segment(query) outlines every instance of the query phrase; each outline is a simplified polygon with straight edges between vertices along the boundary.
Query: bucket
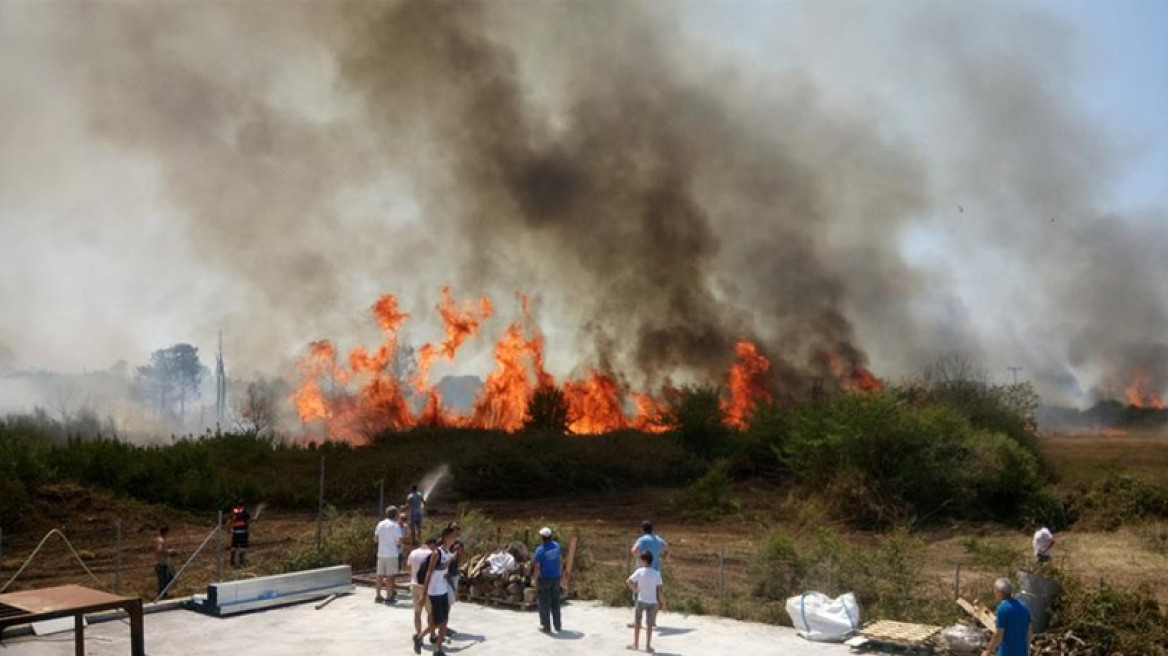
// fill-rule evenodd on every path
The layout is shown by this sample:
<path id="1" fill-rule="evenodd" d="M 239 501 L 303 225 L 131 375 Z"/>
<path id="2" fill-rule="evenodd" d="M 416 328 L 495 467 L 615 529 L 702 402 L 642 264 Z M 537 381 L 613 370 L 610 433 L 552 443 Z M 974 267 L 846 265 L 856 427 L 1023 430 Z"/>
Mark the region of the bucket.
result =
<path id="1" fill-rule="evenodd" d="M 1030 611 L 1034 632 L 1037 633 L 1045 631 L 1048 627 L 1050 619 L 1050 606 L 1055 595 L 1057 595 L 1061 588 L 1057 580 L 1019 571 L 1017 575 L 1020 591 L 1018 598 Z"/>

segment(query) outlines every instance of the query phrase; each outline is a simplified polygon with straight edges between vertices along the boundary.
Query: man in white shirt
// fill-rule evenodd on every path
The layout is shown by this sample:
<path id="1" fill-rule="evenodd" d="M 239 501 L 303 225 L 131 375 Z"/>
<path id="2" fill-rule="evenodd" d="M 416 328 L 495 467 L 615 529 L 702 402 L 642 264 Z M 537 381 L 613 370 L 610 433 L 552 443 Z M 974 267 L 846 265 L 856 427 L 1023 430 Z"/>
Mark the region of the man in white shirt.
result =
<path id="1" fill-rule="evenodd" d="M 375 529 L 373 537 L 374 541 L 377 545 L 377 573 L 375 592 L 375 603 L 393 603 L 397 600 L 394 585 L 394 578 L 398 572 L 398 557 L 403 537 L 401 529 L 397 522 L 397 506 L 389 506 L 386 510 L 385 518 L 378 523 Z M 383 600 L 381 592 L 383 586 L 388 586 L 388 597 Z"/>
<path id="2" fill-rule="evenodd" d="M 1055 541 L 1052 533 L 1043 521 L 1039 520 L 1036 524 L 1037 528 L 1032 541 L 1033 553 L 1038 563 L 1047 563 L 1051 561 L 1053 548 Z"/>
<path id="3" fill-rule="evenodd" d="M 421 616 L 424 608 L 427 614 L 427 624 L 429 624 L 431 611 L 427 589 L 424 583 L 425 575 L 420 575 L 423 566 L 429 563 L 433 550 L 437 548 L 437 539 L 429 538 L 426 542 L 410 552 L 407 558 L 407 564 L 410 574 L 410 585 L 415 633 L 413 638 L 416 648 L 420 651 L 422 627 Z"/>
<path id="4" fill-rule="evenodd" d="M 651 637 L 653 629 L 656 625 L 656 616 L 659 608 L 664 610 L 665 602 L 663 592 L 663 582 L 660 572 L 652 567 L 654 558 L 652 553 L 646 551 L 641 553 L 640 558 L 642 564 L 626 581 L 629 588 L 635 592 L 636 596 L 634 627 L 634 643 L 627 648 L 634 651 L 639 649 L 639 638 L 643 614 L 646 620 L 646 652 L 651 653 L 655 652 L 651 646 Z"/>

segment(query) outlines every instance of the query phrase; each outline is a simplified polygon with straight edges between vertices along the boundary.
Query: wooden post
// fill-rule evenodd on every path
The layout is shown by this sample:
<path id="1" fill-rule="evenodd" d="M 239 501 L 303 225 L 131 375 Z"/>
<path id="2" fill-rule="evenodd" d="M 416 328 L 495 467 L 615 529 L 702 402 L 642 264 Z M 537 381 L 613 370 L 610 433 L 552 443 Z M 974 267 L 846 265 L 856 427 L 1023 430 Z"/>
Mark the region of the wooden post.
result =
<path id="1" fill-rule="evenodd" d="M 131 656 L 146 656 L 144 641 L 143 602 L 141 598 L 135 598 L 127 604 L 126 609 L 130 618 L 131 644 Z"/>
<path id="2" fill-rule="evenodd" d="M 75 624 L 74 628 L 75 634 L 75 652 L 76 656 L 84 656 L 85 652 L 84 641 L 84 614 L 78 611 L 74 616 Z"/>

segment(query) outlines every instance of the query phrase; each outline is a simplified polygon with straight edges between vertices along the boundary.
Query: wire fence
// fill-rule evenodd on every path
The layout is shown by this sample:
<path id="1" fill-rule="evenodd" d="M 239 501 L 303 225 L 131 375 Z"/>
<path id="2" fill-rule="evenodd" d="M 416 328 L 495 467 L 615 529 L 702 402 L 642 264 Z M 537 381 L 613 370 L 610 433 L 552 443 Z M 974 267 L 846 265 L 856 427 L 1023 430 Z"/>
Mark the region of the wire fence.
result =
<path id="1" fill-rule="evenodd" d="M 153 523 L 115 519 L 68 523 L 55 535 L 0 535 L 0 588 L 31 588 L 68 583 L 91 585 L 113 592 L 157 598 L 155 539 L 158 527 Z M 360 527 L 368 523 L 368 542 L 361 541 L 373 556 L 372 529 L 380 514 L 371 503 L 366 510 L 338 515 L 304 513 L 258 516 L 252 526 L 250 552 L 265 555 L 262 567 L 234 568 L 229 563 L 230 536 L 221 513 L 186 517 L 167 545 L 179 552 L 172 562 L 178 576 L 165 594 L 180 595 L 203 591 L 208 583 L 278 572 L 290 550 L 312 544 L 318 533 L 325 540 L 341 520 Z M 667 603 L 672 611 L 712 614 L 774 622 L 786 621 L 781 601 L 764 595 L 773 575 L 760 561 L 756 542 L 743 539 L 715 545 L 672 544 L 662 564 Z M 612 528 L 592 530 L 585 525 L 578 530 L 583 545 L 574 589 L 578 595 L 615 605 L 632 602 L 623 581 L 638 565 L 631 551 L 633 535 L 616 535 Z M 956 558 L 952 563 L 930 563 L 915 574 L 912 594 L 942 604 L 947 599 L 992 600 L 993 581 L 999 576 L 1012 576 L 1024 558 L 995 569 L 970 562 L 971 558 Z M 848 591 L 844 565 L 829 557 L 801 566 L 789 592 L 817 591 L 834 596 Z M 537 539 L 534 527 L 522 527 L 515 521 L 487 525 L 475 538 L 483 549 L 493 549 L 517 539 L 531 546 Z M 1080 574 L 1062 562 L 1059 569 Z"/>

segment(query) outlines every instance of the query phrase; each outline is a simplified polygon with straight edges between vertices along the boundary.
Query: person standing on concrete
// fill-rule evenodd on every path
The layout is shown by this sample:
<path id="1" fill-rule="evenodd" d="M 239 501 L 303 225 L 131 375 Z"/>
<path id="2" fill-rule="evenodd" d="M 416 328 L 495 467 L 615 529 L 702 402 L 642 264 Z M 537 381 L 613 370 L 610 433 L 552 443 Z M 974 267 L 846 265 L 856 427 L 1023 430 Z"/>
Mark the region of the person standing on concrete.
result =
<path id="1" fill-rule="evenodd" d="M 427 626 L 431 623 L 432 613 L 425 584 L 425 574 L 421 574 L 422 568 L 428 564 L 433 552 L 438 547 L 436 538 L 430 538 L 422 545 L 411 551 L 407 559 L 410 575 L 410 582 L 411 598 L 413 606 L 414 634 L 415 649 L 419 651 L 421 646 L 422 626 L 421 618 L 423 609 L 427 612 Z"/>
<path id="2" fill-rule="evenodd" d="M 653 524 L 647 520 L 642 522 L 642 534 L 636 541 L 630 551 L 634 558 L 638 558 L 641 553 L 650 553 L 653 557 L 652 566 L 657 572 L 661 572 L 662 561 L 669 552 L 667 541 L 653 532 Z"/>
<path id="3" fill-rule="evenodd" d="M 562 550 L 560 544 L 554 540 L 552 530 L 547 526 L 539 531 L 542 543 L 535 551 L 532 578 L 538 590 L 538 606 L 541 632 L 550 633 L 553 628 L 557 633 L 562 630 L 561 620 L 560 599 L 562 576 Z"/>
<path id="4" fill-rule="evenodd" d="M 409 534 L 408 517 L 408 513 L 401 511 L 397 518 L 397 522 L 400 532 L 403 537 L 402 545 L 405 546 L 405 536 Z M 407 556 L 405 549 L 401 549 L 399 552 L 399 571 L 403 570 L 406 566 Z"/>
<path id="5" fill-rule="evenodd" d="M 169 527 L 163 524 L 159 529 L 154 541 L 154 549 L 156 560 L 155 569 L 157 580 L 157 596 L 161 597 L 174 578 L 174 573 L 170 563 L 170 558 L 178 554 L 174 549 L 169 548 L 168 541 Z"/>
<path id="6" fill-rule="evenodd" d="M 430 634 L 436 630 L 437 636 L 433 643 L 435 647 L 434 656 L 446 656 L 442 649 L 446 636 L 446 628 L 450 611 L 449 588 L 446 576 L 446 570 L 451 559 L 450 550 L 454 537 L 454 530 L 449 527 L 443 530 L 441 543 L 431 555 L 424 582 L 431 607 L 430 623 L 422 634 Z M 421 652 L 421 635 L 414 635 L 414 650 L 416 654 Z"/>
<path id="7" fill-rule="evenodd" d="M 983 652 L 983 656 L 996 656 L 1008 656 L 1029 656 L 1033 633 L 1033 629 L 1030 612 L 1024 604 L 1013 596 L 1013 585 L 1009 579 L 999 578 L 995 583 L 995 593 L 999 601 L 996 611 L 996 631 Z"/>
<path id="8" fill-rule="evenodd" d="M 409 518 L 410 539 L 413 544 L 418 544 L 420 534 L 424 517 L 425 505 L 425 498 L 423 494 L 419 492 L 418 486 L 415 484 L 411 486 L 411 492 L 406 499 L 409 510 L 410 520 Z"/>
<path id="9" fill-rule="evenodd" d="M 640 558 L 642 565 L 627 579 L 626 583 L 636 596 L 634 623 L 634 642 L 628 648 L 635 651 L 639 649 L 639 639 L 643 614 L 646 620 L 646 652 L 653 653 L 654 651 L 651 645 L 651 635 L 656 623 L 656 618 L 659 607 L 664 611 L 665 603 L 663 592 L 663 582 L 659 571 L 652 568 L 653 557 L 651 553 L 647 551 L 641 553 Z"/>
<path id="10" fill-rule="evenodd" d="M 1050 562 L 1052 558 L 1052 553 L 1055 540 L 1051 531 L 1046 525 L 1046 522 L 1040 519 L 1036 523 L 1037 529 L 1033 537 L 1032 542 L 1033 551 L 1036 561 L 1041 564 Z"/>
<path id="11" fill-rule="evenodd" d="M 378 523 L 373 534 L 373 539 L 377 546 L 377 565 L 375 593 L 375 603 L 396 603 L 396 592 L 394 582 L 399 570 L 399 553 L 403 538 L 400 527 L 397 523 L 397 506 L 390 506 L 386 509 L 385 518 Z M 381 593 L 383 585 L 388 587 L 388 597 L 383 599 Z"/>
<path id="12" fill-rule="evenodd" d="M 237 499 L 229 518 L 229 525 L 231 532 L 231 541 L 230 562 L 231 566 L 244 566 L 246 562 L 246 551 L 248 547 L 251 516 L 247 510 L 242 499 Z"/>

